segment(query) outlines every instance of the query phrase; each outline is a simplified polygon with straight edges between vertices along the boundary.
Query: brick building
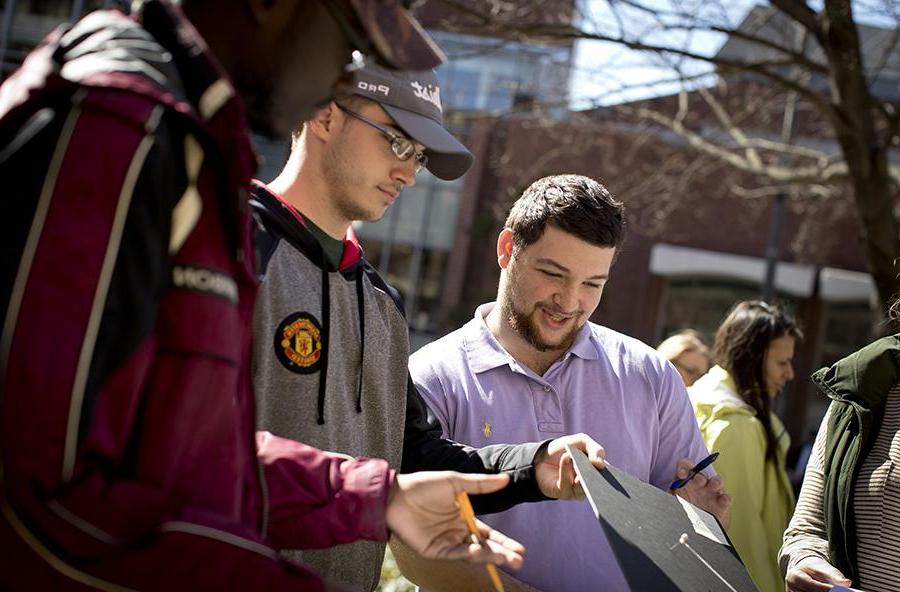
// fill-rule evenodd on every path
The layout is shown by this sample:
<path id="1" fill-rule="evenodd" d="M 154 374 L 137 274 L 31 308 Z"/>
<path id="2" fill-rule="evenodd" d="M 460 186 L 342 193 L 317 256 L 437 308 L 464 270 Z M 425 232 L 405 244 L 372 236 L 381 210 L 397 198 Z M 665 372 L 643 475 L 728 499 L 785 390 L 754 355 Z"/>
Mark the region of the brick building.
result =
<path id="1" fill-rule="evenodd" d="M 494 298 L 498 274 L 493 245 L 509 205 L 534 178 L 569 171 L 601 179 L 628 207 L 629 236 L 594 320 L 654 344 L 674 330 L 692 326 L 710 335 L 734 300 L 758 297 L 764 276 L 766 247 L 774 194 L 765 180 L 736 172 L 717 160 L 694 151 L 679 137 L 623 115 L 622 107 L 650 107 L 664 112 L 676 109 L 677 97 L 663 97 L 635 104 L 575 113 L 566 111 L 574 43 L 525 43 L 496 36 L 503 31 L 482 31 L 442 11 L 437 3 L 427 2 L 420 14 L 451 60 L 439 69 L 446 118 L 477 157 L 472 170 L 460 180 L 445 183 L 423 173 L 415 187 L 407 190 L 381 222 L 358 228 L 368 257 L 406 297 L 414 345 L 438 337 L 466 321 L 478 303 Z M 779 403 L 796 442 L 816 424 L 823 407 L 801 377 L 866 343 L 877 330 L 879 318 L 872 306 L 872 285 L 858 241 L 856 214 L 850 198 L 839 193 L 824 198 L 811 189 L 789 192 L 776 279 L 777 294 L 801 319 L 808 337 L 798 350 L 797 377 Z M 0 79 L 11 71 L 33 44 L 56 24 L 95 7 L 125 4 L 114 0 L 9 0 L 3 5 Z M 723 100 L 760 104 L 747 121 L 774 131 L 782 117 L 778 101 L 763 101 L 768 90 L 751 80 L 722 77 L 713 92 Z M 834 142 L 815 114 L 800 104 L 792 142 L 833 152 Z M 573 0 L 509 4 L 533 7 L 541 21 L 549 14 L 561 24 L 573 19 Z M 259 140 L 265 160 L 259 178 L 269 180 L 280 169 L 288 146 Z M 694 95 L 688 117 L 712 136 L 722 133 Z M 878 89 L 900 94 L 900 68 L 886 67 Z M 860 28 L 867 47 L 891 40 L 883 29 Z M 721 52 L 747 51 L 737 41 L 728 40 Z M 758 10 L 747 21 L 761 17 Z"/>

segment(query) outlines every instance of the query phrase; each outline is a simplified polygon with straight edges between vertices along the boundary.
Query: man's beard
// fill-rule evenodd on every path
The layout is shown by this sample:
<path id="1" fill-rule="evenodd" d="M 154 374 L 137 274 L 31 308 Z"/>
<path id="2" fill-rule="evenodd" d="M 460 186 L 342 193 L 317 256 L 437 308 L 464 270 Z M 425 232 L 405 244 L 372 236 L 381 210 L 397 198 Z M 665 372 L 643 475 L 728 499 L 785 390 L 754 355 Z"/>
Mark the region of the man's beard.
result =
<path id="1" fill-rule="evenodd" d="M 550 342 L 543 339 L 535 317 L 539 314 L 542 307 L 551 311 L 555 308 L 551 306 L 545 306 L 539 303 L 535 304 L 530 314 L 517 307 L 515 303 L 517 299 L 517 289 L 510 275 L 507 279 L 502 307 L 503 314 L 512 329 L 535 349 L 541 352 L 560 351 L 565 351 L 572 345 L 582 325 L 577 323 L 573 328 L 556 342 Z M 579 311 L 574 315 L 575 319 L 580 318 L 583 312 Z"/>

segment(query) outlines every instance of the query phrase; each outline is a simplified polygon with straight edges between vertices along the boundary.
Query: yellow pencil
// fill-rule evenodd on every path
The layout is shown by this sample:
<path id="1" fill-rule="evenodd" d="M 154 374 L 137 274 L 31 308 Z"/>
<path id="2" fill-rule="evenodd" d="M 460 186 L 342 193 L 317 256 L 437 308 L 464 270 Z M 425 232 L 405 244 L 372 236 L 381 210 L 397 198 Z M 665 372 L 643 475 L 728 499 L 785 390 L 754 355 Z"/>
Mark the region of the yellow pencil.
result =
<path id="1" fill-rule="evenodd" d="M 480 535 L 475 520 L 474 511 L 466 492 L 458 492 L 456 497 L 462 516 L 470 532 L 480 540 Z M 504 592 L 503 586 L 496 569 L 493 564 L 487 563 L 486 568 L 496 592 Z"/>

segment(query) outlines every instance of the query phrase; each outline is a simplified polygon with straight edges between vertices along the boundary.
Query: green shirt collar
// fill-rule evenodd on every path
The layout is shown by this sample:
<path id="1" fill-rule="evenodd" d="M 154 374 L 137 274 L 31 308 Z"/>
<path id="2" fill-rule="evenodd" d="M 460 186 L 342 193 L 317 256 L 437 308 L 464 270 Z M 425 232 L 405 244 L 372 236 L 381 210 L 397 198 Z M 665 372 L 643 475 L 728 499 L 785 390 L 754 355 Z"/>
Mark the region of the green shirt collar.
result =
<path id="1" fill-rule="evenodd" d="M 329 266 L 335 269 L 339 269 L 340 264 L 344 249 L 344 244 L 342 239 L 336 239 L 327 233 L 319 227 L 306 216 L 304 214 L 303 218 L 308 229 L 320 245 L 322 249 Z"/>

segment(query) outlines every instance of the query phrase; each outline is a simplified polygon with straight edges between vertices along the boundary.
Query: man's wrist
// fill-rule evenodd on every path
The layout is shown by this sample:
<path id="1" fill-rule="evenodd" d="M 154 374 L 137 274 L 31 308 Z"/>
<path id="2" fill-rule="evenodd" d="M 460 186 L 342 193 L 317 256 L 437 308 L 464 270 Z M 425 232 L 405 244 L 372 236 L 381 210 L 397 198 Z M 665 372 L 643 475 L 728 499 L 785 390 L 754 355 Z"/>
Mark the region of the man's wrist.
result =
<path id="1" fill-rule="evenodd" d="M 551 439 L 544 440 L 546 441 L 541 442 L 536 450 L 532 460 L 532 465 L 535 469 L 541 463 L 545 461 L 548 458 L 549 454 L 548 450 Z"/>
<path id="2" fill-rule="evenodd" d="M 390 524 L 390 516 L 392 505 L 398 503 L 397 496 L 402 495 L 400 481 L 401 475 L 394 470 L 390 470 L 388 476 L 387 492 L 384 510 L 384 521 L 387 537 L 389 537 L 392 531 Z"/>
<path id="3" fill-rule="evenodd" d="M 809 549 L 802 551 L 795 554 L 791 554 L 787 563 L 786 571 L 789 571 L 800 566 L 804 563 L 811 560 L 820 560 L 830 564 L 828 557 L 825 557 L 813 550 Z"/>

